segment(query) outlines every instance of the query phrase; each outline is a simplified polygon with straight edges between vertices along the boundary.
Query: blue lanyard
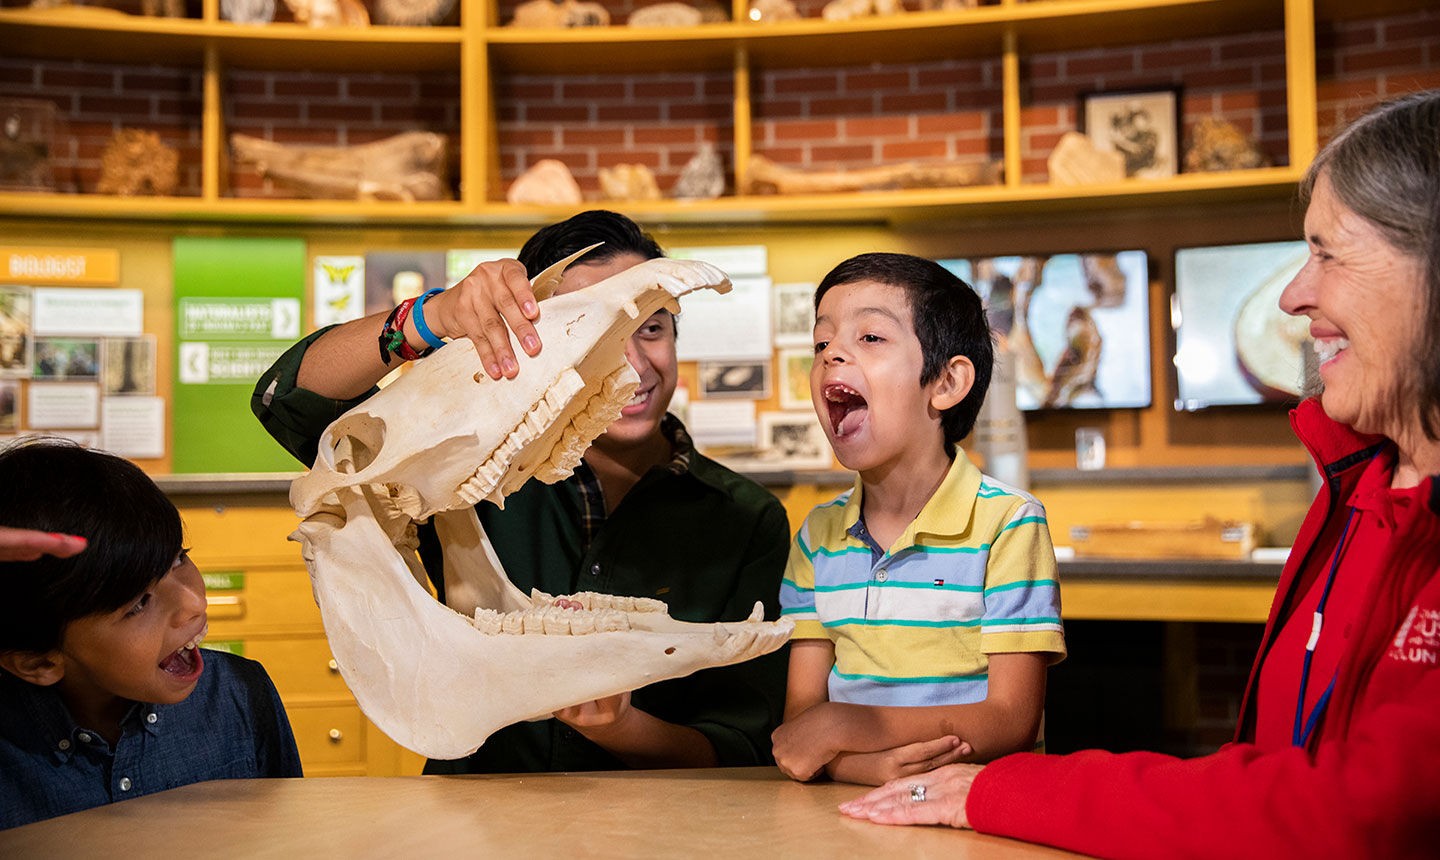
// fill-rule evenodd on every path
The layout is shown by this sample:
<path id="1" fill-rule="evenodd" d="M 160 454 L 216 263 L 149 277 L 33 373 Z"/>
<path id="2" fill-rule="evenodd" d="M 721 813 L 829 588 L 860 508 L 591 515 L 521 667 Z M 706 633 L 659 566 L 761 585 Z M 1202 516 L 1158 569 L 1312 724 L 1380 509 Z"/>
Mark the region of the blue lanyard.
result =
<path id="1" fill-rule="evenodd" d="M 1318 642 L 1323 623 L 1323 615 L 1356 511 L 1352 506 L 1336 548 L 1326 583 L 1313 615 L 1311 632 L 1305 648 L 1291 743 L 1297 747 L 1304 748 L 1329 702 L 1334 689 L 1337 671 L 1317 701 L 1307 719 L 1304 715 L 1304 702 L 1313 655 Z"/>

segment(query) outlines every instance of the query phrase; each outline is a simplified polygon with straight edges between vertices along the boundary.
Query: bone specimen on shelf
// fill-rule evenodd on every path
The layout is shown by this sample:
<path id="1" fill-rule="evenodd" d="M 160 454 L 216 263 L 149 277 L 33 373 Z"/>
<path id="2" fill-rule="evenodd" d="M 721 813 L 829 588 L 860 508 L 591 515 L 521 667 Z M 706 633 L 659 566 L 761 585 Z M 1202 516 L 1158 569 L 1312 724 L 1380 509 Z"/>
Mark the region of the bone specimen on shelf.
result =
<path id="1" fill-rule="evenodd" d="M 151 195 L 167 196 L 173 192 L 178 182 L 178 154 L 175 149 L 164 143 L 156 132 L 136 129 L 122 129 L 113 135 L 102 156 L 101 175 L 96 190 L 100 193 L 124 196 Z"/>
<path id="2" fill-rule="evenodd" d="M 563 0 L 557 3 L 550 0 L 529 0 L 518 5 L 508 26 L 531 28 L 568 28 L 608 26 L 610 22 L 609 11 L 599 3 L 574 0 Z"/>
<path id="3" fill-rule="evenodd" d="M 382 25 L 397 26 L 426 26 L 438 23 L 446 17 L 455 5 L 455 0 L 374 0 L 375 20 Z"/>
<path id="4" fill-rule="evenodd" d="M 907 163 L 848 171 L 808 171 L 780 166 L 761 155 L 751 155 L 748 180 L 751 194 L 799 194 L 848 192 L 918 188 L 936 188 L 981 185 L 998 183 L 1002 176 L 1002 167 L 999 161 L 990 162 L 948 163 L 935 164 Z"/>
<path id="5" fill-rule="evenodd" d="M 232 134 L 231 142 L 237 164 L 252 164 L 259 173 L 308 197 L 326 199 L 395 200 L 407 201 L 448 199 L 449 195 L 444 179 L 446 140 L 443 135 L 424 132 L 408 132 L 370 143 L 346 147 L 335 147 L 277 143 L 241 134 Z"/>
<path id="6" fill-rule="evenodd" d="M 348 27 L 367 27 L 370 23 L 368 11 L 360 0 L 284 0 L 296 21 L 317 28 Z"/>
<path id="7" fill-rule="evenodd" d="M 1204 117 L 1198 121 L 1191 134 L 1191 144 L 1185 153 L 1183 165 L 1186 172 L 1207 172 L 1257 168 L 1270 165 L 1269 158 L 1255 141 L 1230 122 L 1216 117 Z"/>
<path id="8" fill-rule="evenodd" d="M 223 18 L 236 24 L 253 25 L 264 25 L 269 23 L 273 20 L 276 10 L 276 0 L 221 0 L 220 10 Z"/>
<path id="9" fill-rule="evenodd" d="M 184 0 L 141 0 L 141 14 L 148 17 L 162 17 L 185 18 L 186 14 Z"/>
<path id="10" fill-rule="evenodd" d="M 945 11 L 967 9 L 974 8 L 979 5 L 978 0 L 921 0 L 921 9 L 925 11 Z"/>
<path id="11" fill-rule="evenodd" d="M 790 621 L 764 622 L 759 605 L 749 618 L 709 624 L 676 621 L 654 599 L 581 593 L 566 603 L 538 591 L 526 596 L 508 580 L 472 506 L 481 498 L 497 504 L 531 478 L 553 483 L 569 475 L 586 449 L 631 400 L 639 378 L 624 356 L 628 339 L 650 315 L 694 289 L 729 290 L 725 274 L 703 261 L 650 260 L 583 290 L 551 296 L 563 266 L 587 252 L 587 247 L 533 279 L 541 310 L 536 326 L 545 348 L 533 358 L 516 349 L 520 370 L 515 379 L 490 380 L 469 340 L 459 339 L 413 365 L 408 373 L 335 421 L 322 435 L 314 468 L 291 485 L 290 501 L 303 521 L 292 538 L 300 541 L 333 655 L 363 711 L 382 731 L 409 749 L 437 759 L 467 756 L 502 726 L 713 666 L 740 662 L 779 648 L 794 628 Z M 443 549 L 446 605 L 437 602 L 422 585 L 426 575 L 414 550 L 416 522 L 431 517 Z"/>
<path id="12" fill-rule="evenodd" d="M 534 205 L 579 205 L 583 200 L 581 189 L 566 165 L 556 159 L 541 159 L 513 182 L 507 191 L 506 200 L 513 205 L 527 204 Z"/>
<path id="13" fill-rule="evenodd" d="M 1098 150 L 1087 136 L 1074 132 L 1067 132 L 1061 138 L 1047 160 L 1050 184 L 1071 186 L 1123 181 L 1125 177 L 1124 156 L 1118 152 Z"/>
<path id="14" fill-rule="evenodd" d="M 800 19 L 802 17 L 792 0 L 752 0 L 749 10 L 748 16 L 751 21 L 761 23 L 773 23 Z"/>
<path id="15" fill-rule="evenodd" d="M 662 2 L 639 8 L 628 17 L 627 26 L 634 27 L 682 27 L 697 26 L 702 23 L 702 14 L 700 9 L 685 3 L 675 2 Z"/>
<path id="16" fill-rule="evenodd" d="M 719 155 L 714 145 L 708 142 L 703 144 L 697 153 L 683 167 L 672 192 L 672 196 L 677 199 L 715 199 L 723 194 L 725 187 L 725 179 L 724 168 Z"/>
<path id="17" fill-rule="evenodd" d="M 730 3 L 723 4 L 714 0 L 696 0 L 695 7 L 699 10 L 702 24 L 727 22 L 731 20 Z"/>
<path id="18" fill-rule="evenodd" d="M 644 164 L 627 164 L 623 163 L 607 168 L 601 168 L 598 172 L 601 189 L 606 199 L 618 201 L 643 201 L 660 199 L 662 195 L 652 171 Z"/>

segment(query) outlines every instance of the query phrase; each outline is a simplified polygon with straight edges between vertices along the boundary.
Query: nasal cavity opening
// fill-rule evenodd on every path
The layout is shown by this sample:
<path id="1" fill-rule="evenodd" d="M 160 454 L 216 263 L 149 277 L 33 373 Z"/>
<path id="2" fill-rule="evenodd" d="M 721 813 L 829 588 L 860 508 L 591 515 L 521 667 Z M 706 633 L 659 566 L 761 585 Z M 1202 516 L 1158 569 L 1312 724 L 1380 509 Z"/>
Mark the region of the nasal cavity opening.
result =
<path id="1" fill-rule="evenodd" d="M 351 474 L 362 472 L 374 461 L 383 447 L 386 429 L 383 419 L 366 414 L 361 414 L 340 419 L 329 430 L 333 466 L 336 472 Z"/>

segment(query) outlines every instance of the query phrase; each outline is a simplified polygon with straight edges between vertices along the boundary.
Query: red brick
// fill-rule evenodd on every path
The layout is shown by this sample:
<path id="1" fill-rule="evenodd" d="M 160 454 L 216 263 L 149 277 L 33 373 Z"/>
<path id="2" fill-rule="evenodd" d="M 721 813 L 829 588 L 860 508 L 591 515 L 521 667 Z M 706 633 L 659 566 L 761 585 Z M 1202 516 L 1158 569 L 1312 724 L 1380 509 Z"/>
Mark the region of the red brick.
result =
<path id="1" fill-rule="evenodd" d="M 946 94 L 942 92 L 932 93 L 888 94 L 881 96 L 882 110 L 886 112 L 943 112 L 949 110 L 949 103 Z"/>
<path id="2" fill-rule="evenodd" d="M 1054 149 L 1065 132 L 1036 132 L 1034 133 L 1025 133 L 1023 136 L 1024 152 L 1040 153 L 1046 156 Z"/>
<path id="3" fill-rule="evenodd" d="M 38 67 L 29 67 L 16 65 L 0 64 L 0 84 L 18 84 L 28 88 L 35 87 L 40 76 Z"/>
<path id="4" fill-rule="evenodd" d="M 700 128 L 695 126 L 650 126 L 632 128 L 632 137 L 636 145 L 659 144 L 695 143 L 699 137 Z"/>
<path id="5" fill-rule="evenodd" d="M 699 90 L 699 83 L 698 79 L 670 81 L 651 81 L 637 80 L 632 85 L 633 97 L 638 100 L 649 99 L 682 99 L 697 98 Z"/>
<path id="6" fill-rule="evenodd" d="M 155 99 L 154 106 L 155 116 L 165 118 L 190 117 L 198 122 L 203 107 L 200 100 L 188 97 L 182 98 L 170 98 L 160 97 Z"/>
<path id="7" fill-rule="evenodd" d="M 1384 26 L 1385 42 L 1392 45 L 1402 44 L 1408 41 L 1419 41 L 1431 45 L 1433 53 L 1435 44 L 1440 43 L 1440 16 L 1436 14 L 1414 18 L 1405 18 L 1386 22 Z"/>
<path id="8" fill-rule="evenodd" d="M 1254 136 L 1255 130 L 1253 115 L 1247 114 L 1243 114 L 1226 113 L 1219 116 L 1221 118 L 1231 123 L 1243 133 L 1250 136 Z M 1191 129 L 1188 126 L 1186 130 L 1187 136 Z"/>
<path id="9" fill-rule="evenodd" d="M 941 159 L 947 155 L 947 147 L 945 141 L 903 141 L 883 144 L 881 152 L 884 160 L 932 159 Z"/>
<path id="10" fill-rule="evenodd" d="M 834 140 L 839 134 L 837 121 L 831 120 L 818 120 L 777 122 L 770 124 L 770 138 L 777 141 L 800 140 Z"/>
<path id="11" fill-rule="evenodd" d="M 851 92 L 867 90 L 889 90 L 908 89 L 910 85 L 910 71 L 899 71 L 865 72 L 847 72 L 844 77 L 845 89 Z"/>
<path id="12" fill-rule="evenodd" d="M 1132 72 L 1135 68 L 1135 54 L 1129 50 L 1089 57 L 1067 57 L 1065 61 L 1065 76 L 1071 77 Z"/>
<path id="13" fill-rule="evenodd" d="M 270 82 L 267 77 L 244 74 L 231 74 L 227 79 L 225 86 L 231 99 L 238 96 L 254 96 L 265 97 L 270 94 Z"/>
<path id="14" fill-rule="evenodd" d="M 1287 68 L 1283 61 L 1261 63 L 1258 68 L 1259 75 L 1262 87 L 1285 87 L 1287 78 Z"/>
<path id="15" fill-rule="evenodd" d="M 586 128 L 564 127 L 560 129 L 562 145 L 569 147 L 580 146 L 619 146 L 625 144 L 625 130 L 621 128 Z"/>
<path id="16" fill-rule="evenodd" d="M 1335 25 L 1333 29 L 1323 30 L 1317 33 L 1317 40 L 1322 46 L 1333 47 L 1339 49 L 1368 48 L 1378 44 L 1380 29 L 1377 21 L 1362 21 L 1360 22 L 1349 22 Z"/>
<path id="17" fill-rule="evenodd" d="M 868 97 L 852 97 L 850 98 L 832 98 L 812 100 L 809 106 L 809 111 L 812 116 L 838 116 L 850 114 L 869 114 L 873 107 L 873 100 Z"/>
<path id="18" fill-rule="evenodd" d="M 339 142 L 338 130 L 332 127 L 318 126 L 300 128 L 278 127 L 272 131 L 268 138 L 277 142 L 323 145 L 333 145 Z"/>
<path id="19" fill-rule="evenodd" d="M 415 99 L 417 91 L 417 83 L 413 78 L 407 79 L 398 77 L 380 79 L 347 77 L 346 82 L 346 92 L 349 99 L 356 100 L 400 100 Z"/>
<path id="20" fill-rule="evenodd" d="M 619 164 L 642 164 L 653 169 L 659 167 L 661 163 L 661 154 L 655 151 L 641 150 L 614 151 L 606 150 L 597 152 L 599 167 L 609 167 Z"/>
<path id="21" fill-rule="evenodd" d="M 873 147 L 866 145 L 831 145 L 827 146 L 810 146 L 810 162 L 869 161 L 874 157 Z"/>
<path id="22" fill-rule="evenodd" d="M 1214 45 L 1208 45 L 1178 48 L 1171 47 L 1143 50 L 1140 55 L 1140 70 L 1201 67 L 1211 65 L 1214 59 Z"/>
<path id="23" fill-rule="evenodd" d="M 717 126 L 698 126 L 701 141 L 715 143 L 719 143 L 722 136 L 722 128 Z M 724 134 L 724 140 L 727 142 L 733 139 L 733 126 L 726 126 L 723 128 Z M 720 148 L 722 153 L 728 150 L 728 146 L 722 145 Z"/>
<path id="24" fill-rule="evenodd" d="M 335 99 L 339 98 L 340 92 L 340 81 L 334 78 L 320 79 L 278 77 L 272 82 L 273 92 L 276 97 L 305 97 Z"/>
<path id="25" fill-rule="evenodd" d="M 1041 86 L 1031 86 L 1030 91 L 1030 98 L 1032 102 L 1039 103 L 1066 102 L 1075 102 L 1081 89 L 1088 88 L 1074 83 L 1068 82 Z"/>
<path id="26" fill-rule="evenodd" d="M 457 77 L 447 75 L 443 78 L 421 79 L 419 82 L 421 98 L 443 99 L 449 101 L 458 101 L 461 94 L 461 86 Z"/>
<path id="27" fill-rule="evenodd" d="M 1249 86 L 1254 86 L 1256 81 L 1255 69 L 1242 67 L 1234 68 L 1204 69 L 1187 72 L 1184 77 L 1184 82 L 1186 86 L 1195 88 Z"/>
<path id="28" fill-rule="evenodd" d="M 87 69 L 59 68 L 45 65 L 41 70 L 41 82 L 44 87 L 57 87 L 69 89 L 96 89 L 113 90 L 116 84 L 114 72 L 95 69 Z"/>
<path id="29" fill-rule="evenodd" d="M 1372 101 L 1378 99 L 1379 89 L 1379 82 L 1371 77 L 1357 80 L 1321 80 L 1317 82 L 1317 101 L 1321 104 L 1358 99 Z"/>
<path id="30" fill-rule="evenodd" d="M 916 70 L 916 81 L 918 87 L 951 86 L 978 86 L 984 83 L 984 70 L 980 64 L 967 64 L 958 66 L 931 68 L 921 67 Z"/>
<path id="31" fill-rule="evenodd" d="M 1221 62 L 1246 59 L 1274 57 L 1284 58 L 1285 50 L 1283 33 L 1279 34 L 1266 34 L 1255 38 L 1223 40 L 1219 43 Z"/>
<path id="32" fill-rule="evenodd" d="M 197 78 L 184 74 L 140 73 L 126 71 L 121 74 L 120 90 L 132 94 L 141 90 L 190 93 L 198 91 Z"/>
<path id="33" fill-rule="evenodd" d="M 769 92 L 780 94 L 829 94 L 838 92 L 840 88 L 839 76 L 833 73 L 813 74 L 799 74 L 787 73 L 775 75 L 770 82 Z"/>
<path id="34" fill-rule="evenodd" d="M 412 104 L 389 104 L 379 103 L 380 115 L 379 121 L 383 123 L 399 123 L 416 124 L 426 120 L 432 121 L 436 118 L 433 113 L 420 105 Z M 443 119 L 443 110 L 440 115 Z"/>
<path id="35" fill-rule="evenodd" d="M 559 99 L 563 101 L 616 100 L 626 100 L 628 89 L 625 81 L 608 81 L 604 82 L 586 81 L 563 81 L 560 88 L 561 92 Z"/>
<path id="36" fill-rule="evenodd" d="M 957 139 L 952 141 L 953 146 L 956 156 L 977 155 L 989 155 L 993 148 L 993 144 L 989 141 L 977 139 Z"/>
<path id="37" fill-rule="evenodd" d="M 540 127 L 503 127 L 497 130 L 503 146 L 552 146 L 556 144 L 559 127 L 549 125 Z"/>
<path id="38" fill-rule="evenodd" d="M 527 122 L 533 123 L 560 122 L 580 123 L 590 121 L 592 117 L 592 109 L 589 105 L 581 104 L 560 104 L 556 105 L 528 104 L 526 108 L 525 118 Z"/>
<path id="39" fill-rule="evenodd" d="M 366 123 L 375 121 L 376 104 L 353 104 L 316 102 L 307 104 L 307 117 L 310 122 L 333 122 Z M 273 104 L 269 107 L 276 109 L 296 107 L 292 104 Z M 277 113 L 276 118 L 281 118 Z"/>
<path id="40" fill-rule="evenodd" d="M 1421 65 L 1425 61 L 1422 46 L 1414 45 L 1408 47 L 1384 49 L 1344 54 L 1341 61 L 1342 69 L 1346 74 L 1369 71 L 1381 71 Z"/>
<path id="41" fill-rule="evenodd" d="M 1021 109 L 1021 127 L 1054 127 L 1060 123 L 1060 111 L 1058 107 L 1051 105 L 1047 106 L 1034 106 Z"/>
<path id="42" fill-rule="evenodd" d="M 657 121 L 661 119 L 661 106 L 657 104 L 619 104 L 615 105 L 602 105 L 596 106 L 596 120 L 603 122 L 612 122 Z"/>
<path id="43" fill-rule="evenodd" d="M 906 116 L 885 116 L 883 117 L 856 117 L 846 118 L 844 122 L 844 137 L 852 138 L 911 137 L 911 118 Z M 833 137 L 837 135 L 833 131 L 825 135 Z"/>
<path id="44" fill-rule="evenodd" d="M 729 121 L 733 119 L 734 104 L 728 102 L 698 102 L 694 103 L 670 103 L 668 111 L 669 119 L 676 121 Z"/>
<path id="45" fill-rule="evenodd" d="M 755 152 L 777 163 L 792 165 L 804 163 L 804 149 L 793 148 L 768 148 Z"/>
<path id="46" fill-rule="evenodd" d="M 113 96 L 109 95 L 101 96 L 82 95 L 80 99 L 80 113 L 95 113 L 116 116 L 142 117 L 150 115 L 151 101 L 146 97 Z"/>
<path id="47" fill-rule="evenodd" d="M 734 84 L 733 79 L 726 77 L 708 77 L 703 80 L 702 96 L 708 99 L 719 98 L 733 101 L 734 91 Z"/>
<path id="48" fill-rule="evenodd" d="M 983 133 L 987 119 L 983 113 L 961 112 L 959 113 L 923 114 L 917 116 L 917 133 L 921 135 L 946 134 L 959 134 L 963 135 Z"/>
<path id="49" fill-rule="evenodd" d="M 1044 81 L 1058 77 L 1059 71 L 1059 63 L 1057 59 L 1049 58 L 1033 59 L 1025 63 L 1024 77 L 1032 81 Z"/>
<path id="50" fill-rule="evenodd" d="M 1429 70 L 1386 75 L 1386 94 L 1389 96 L 1429 89 L 1440 89 L 1440 70 Z"/>
<path id="51" fill-rule="evenodd" d="M 1225 112 L 1230 112 L 1246 110 L 1253 110 L 1259 107 L 1259 96 L 1258 92 L 1233 91 L 1220 94 L 1220 111 Z"/>
<path id="52" fill-rule="evenodd" d="M 558 90 L 556 81 L 534 82 L 519 82 L 506 79 L 502 79 L 496 86 L 497 100 L 520 99 L 553 99 L 557 97 Z"/>

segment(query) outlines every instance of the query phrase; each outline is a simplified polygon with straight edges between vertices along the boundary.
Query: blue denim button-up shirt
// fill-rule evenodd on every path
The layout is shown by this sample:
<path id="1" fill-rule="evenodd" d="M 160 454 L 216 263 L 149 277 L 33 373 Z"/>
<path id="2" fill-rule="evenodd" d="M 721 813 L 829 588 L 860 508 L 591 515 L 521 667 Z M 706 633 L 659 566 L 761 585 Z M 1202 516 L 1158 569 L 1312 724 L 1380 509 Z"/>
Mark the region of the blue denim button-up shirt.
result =
<path id="1" fill-rule="evenodd" d="M 209 649 L 204 653 L 205 667 L 194 691 L 182 702 L 168 706 L 136 702 L 122 722 L 122 736 L 113 748 L 96 732 L 75 723 L 55 688 L 32 685 L 0 669 L 0 828 L 7 828 L 205 780 L 262 777 L 301 777 L 302 772 L 294 737 L 276 690 L 260 663 Z"/>

